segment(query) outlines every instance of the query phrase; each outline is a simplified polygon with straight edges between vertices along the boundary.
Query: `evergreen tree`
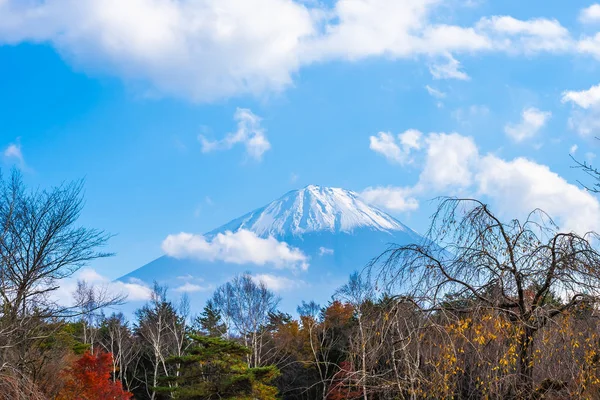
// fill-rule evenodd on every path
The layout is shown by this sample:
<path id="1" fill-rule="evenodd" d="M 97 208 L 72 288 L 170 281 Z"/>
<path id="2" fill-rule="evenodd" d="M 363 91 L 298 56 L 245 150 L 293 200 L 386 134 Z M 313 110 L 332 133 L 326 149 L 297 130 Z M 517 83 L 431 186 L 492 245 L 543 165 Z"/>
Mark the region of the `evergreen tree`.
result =
<path id="1" fill-rule="evenodd" d="M 216 337 L 208 337 L 191 335 L 194 345 L 189 348 L 186 355 L 179 357 L 171 357 L 167 362 L 178 366 L 179 374 L 162 380 L 163 386 L 156 391 L 170 392 L 174 398 L 196 400 L 213 399 L 262 400 L 276 400 L 277 389 L 269 383 L 279 375 L 279 370 L 274 366 L 255 368 L 248 368 L 246 361 L 246 356 L 251 350 L 232 341 Z"/>
<path id="2" fill-rule="evenodd" d="M 212 300 L 208 300 L 206 305 L 204 308 L 202 313 L 197 317 L 196 322 L 199 327 L 201 332 L 206 335 L 212 337 L 221 337 L 227 333 L 227 328 L 226 324 L 222 320 L 221 313 Z"/>

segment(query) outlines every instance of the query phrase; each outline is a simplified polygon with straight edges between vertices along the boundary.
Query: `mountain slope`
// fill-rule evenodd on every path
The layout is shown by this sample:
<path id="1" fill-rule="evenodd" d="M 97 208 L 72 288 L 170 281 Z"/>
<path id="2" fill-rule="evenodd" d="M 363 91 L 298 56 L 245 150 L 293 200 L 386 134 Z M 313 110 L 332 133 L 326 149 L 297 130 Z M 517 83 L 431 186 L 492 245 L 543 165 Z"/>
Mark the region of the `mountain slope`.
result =
<path id="1" fill-rule="evenodd" d="M 309 185 L 303 189 L 292 191 L 263 207 L 249 213 L 209 233 L 209 236 L 220 232 L 247 229 L 262 237 L 272 236 L 280 238 L 292 236 L 299 236 L 313 232 L 341 232 L 350 233 L 357 229 L 366 228 L 381 231 L 400 231 L 407 232 L 411 230 L 389 215 L 364 203 L 356 193 L 339 188 L 322 187 L 314 185 Z"/>
<path id="2" fill-rule="evenodd" d="M 176 258 L 166 255 L 119 279 L 125 281 L 135 278 L 147 282 L 157 281 L 169 285 L 172 291 L 188 292 L 193 301 L 194 309 L 200 309 L 214 288 L 239 273 L 249 272 L 258 277 L 282 296 L 282 310 L 292 313 L 300 300 L 315 300 L 324 304 L 328 301 L 336 288 L 345 283 L 350 273 L 363 268 L 370 260 L 383 252 L 392 244 L 402 245 L 422 241 L 422 237 L 393 217 L 363 202 L 356 193 L 342 189 L 311 185 L 302 189 L 293 191 L 266 205 L 205 234 L 198 239 L 202 249 L 217 243 L 225 242 L 224 238 L 231 238 L 234 232 L 249 231 L 261 239 L 273 238 L 301 251 L 309 260 L 309 268 L 305 271 L 289 268 L 277 268 L 247 263 L 243 264 L 226 262 L 222 259 L 185 257 Z M 220 253 L 229 251 L 231 244 L 227 242 L 219 249 Z M 254 246 L 241 246 L 247 251 L 258 251 Z"/>

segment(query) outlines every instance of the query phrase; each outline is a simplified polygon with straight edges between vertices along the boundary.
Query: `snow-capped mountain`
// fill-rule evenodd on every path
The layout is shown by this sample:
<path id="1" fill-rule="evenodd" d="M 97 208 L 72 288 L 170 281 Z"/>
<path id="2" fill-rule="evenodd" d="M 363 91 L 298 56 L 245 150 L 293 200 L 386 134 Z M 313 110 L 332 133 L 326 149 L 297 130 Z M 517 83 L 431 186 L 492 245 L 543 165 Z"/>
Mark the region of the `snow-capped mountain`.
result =
<path id="1" fill-rule="evenodd" d="M 249 213 L 209 233 L 209 235 L 227 231 L 236 231 L 243 229 L 251 231 L 262 237 L 272 236 L 277 237 L 301 236 L 308 233 L 319 232 L 352 233 L 355 229 L 368 228 L 380 231 L 407 231 L 411 230 L 389 215 L 364 203 L 357 193 L 339 188 L 333 188 L 310 185 L 300 190 L 294 190 L 263 207 Z"/>
<path id="2" fill-rule="evenodd" d="M 325 304 L 330 299 L 336 288 L 345 283 L 352 272 L 363 269 L 369 261 L 383 252 L 392 244 L 408 244 L 424 240 L 421 236 L 390 215 L 365 203 L 357 193 L 343 189 L 310 185 L 302 189 L 289 192 L 268 204 L 203 235 L 183 233 L 169 236 L 162 245 L 167 254 L 118 279 L 125 282 L 134 278 L 149 283 L 155 280 L 169 286 L 171 292 L 187 292 L 191 298 L 195 309 L 200 309 L 215 287 L 240 273 L 250 272 L 282 296 L 282 310 L 292 313 L 301 300 L 314 300 Z M 306 268 L 297 268 L 285 264 L 288 259 L 301 260 Z M 280 257 L 270 263 L 269 256 Z"/>

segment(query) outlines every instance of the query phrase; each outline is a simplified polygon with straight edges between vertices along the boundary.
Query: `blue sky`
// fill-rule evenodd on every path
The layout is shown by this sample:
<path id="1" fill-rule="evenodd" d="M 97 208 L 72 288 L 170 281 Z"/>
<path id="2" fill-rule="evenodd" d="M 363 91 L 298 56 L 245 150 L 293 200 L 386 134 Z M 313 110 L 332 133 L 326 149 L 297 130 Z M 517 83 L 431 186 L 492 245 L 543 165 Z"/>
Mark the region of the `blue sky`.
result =
<path id="1" fill-rule="evenodd" d="M 600 131 L 600 57 L 600 6 L 588 1 L 335 0 L 330 2 L 279 0 L 76 0 L 0 0 L 0 143 L 3 170 L 17 166 L 30 184 L 43 187 L 78 178 L 86 179 L 86 205 L 81 222 L 117 234 L 109 246 L 118 256 L 92 265 L 103 275 L 114 279 L 162 255 L 161 244 L 168 234 L 182 232 L 204 233 L 295 188 L 311 184 L 341 187 L 361 193 L 417 231 L 425 231 L 432 207 L 428 200 L 439 195 L 467 195 L 486 199 L 508 218 L 539 206 L 550 212 L 565 229 L 600 229 L 600 203 L 576 183 L 583 178 L 568 155 L 594 163 L 599 147 L 594 138 Z"/>

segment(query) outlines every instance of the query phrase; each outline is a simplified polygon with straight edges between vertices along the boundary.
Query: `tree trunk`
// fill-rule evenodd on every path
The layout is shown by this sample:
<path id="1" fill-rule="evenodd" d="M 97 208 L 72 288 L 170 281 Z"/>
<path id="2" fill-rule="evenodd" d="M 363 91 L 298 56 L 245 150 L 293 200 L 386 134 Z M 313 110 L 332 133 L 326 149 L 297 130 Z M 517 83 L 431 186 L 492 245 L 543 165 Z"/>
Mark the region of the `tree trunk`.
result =
<path id="1" fill-rule="evenodd" d="M 367 381 L 366 358 L 366 344 L 361 315 L 359 314 L 358 320 L 359 326 L 361 345 L 361 359 L 362 385 L 363 399 L 368 400 L 367 393 L 367 384 L 366 379 Z"/>
<path id="2" fill-rule="evenodd" d="M 533 392 L 533 337 L 536 330 L 526 325 L 521 336 L 518 352 L 518 377 L 519 393 L 522 398 L 530 398 Z"/>

